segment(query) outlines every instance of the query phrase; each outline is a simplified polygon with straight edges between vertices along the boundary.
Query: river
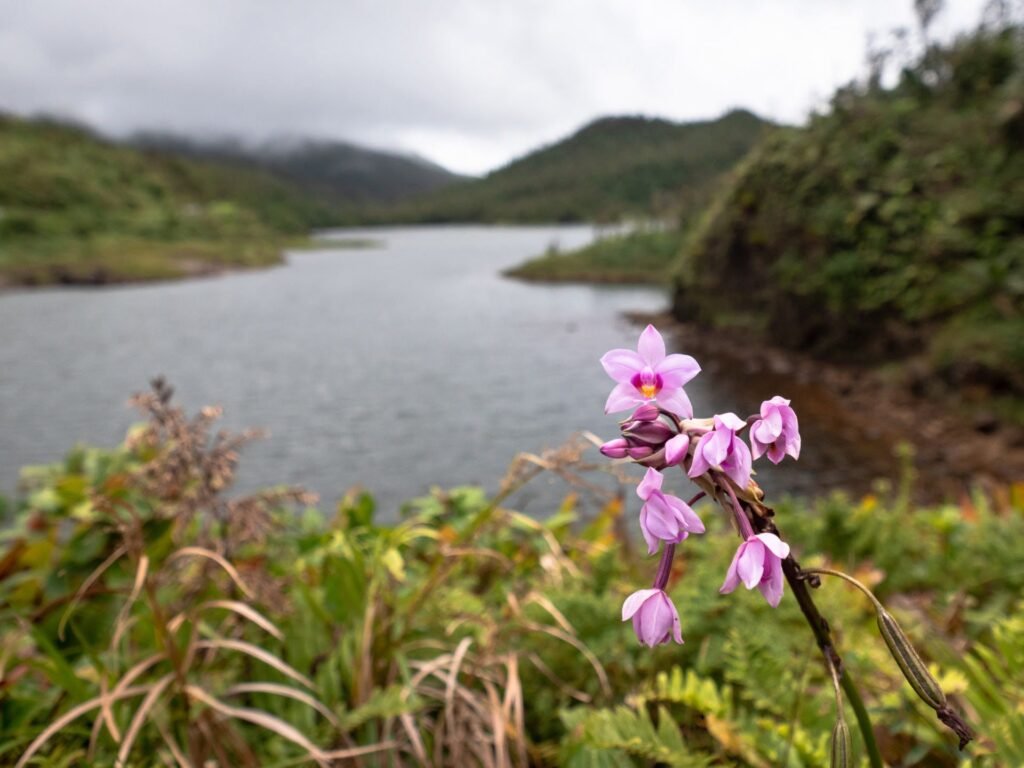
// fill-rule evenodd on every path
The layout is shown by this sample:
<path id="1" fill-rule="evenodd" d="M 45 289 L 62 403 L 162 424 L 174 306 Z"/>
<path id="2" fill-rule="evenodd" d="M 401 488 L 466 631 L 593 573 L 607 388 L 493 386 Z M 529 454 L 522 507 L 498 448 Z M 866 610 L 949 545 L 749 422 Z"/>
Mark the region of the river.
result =
<path id="1" fill-rule="evenodd" d="M 341 231 L 340 236 L 378 240 L 378 248 L 331 248 L 289 254 L 286 267 L 192 281 L 106 288 L 33 290 L 0 294 L 0 492 L 14 493 L 20 466 L 57 461 L 75 441 L 113 446 L 136 417 L 125 401 L 157 374 L 166 376 L 186 406 L 222 405 L 227 428 L 262 427 L 270 436 L 245 448 L 238 483 L 243 490 L 278 483 L 298 484 L 319 493 L 327 507 L 347 488 L 357 484 L 375 492 L 384 518 L 393 518 L 400 503 L 437 485 L 482 484 L 493 490 L 515 453 L 554 447 L 579 429 L 615 437 L 615 420 L 601 411 L 611 385 L 597 361 L 609 347 L 634 346 L 639 328 L 625 318 L 625 312 L 655 312 L 665 307 L 664 292 L 656 288 L 528 284 L 502 278 L 501 271 L 557 243 L 562 250 L 582 245 L 594 236 L 590 227 L 498 227 L 462 226 Z M 848 457 L 814 422 L 804 422 L 804 458 L 798 466 L 768 471 L 760 477 L 770 493 L 806 492 L 816 471 L 828 481 L 813 485 L 815 492 L 842 485 Z M 733 409 L 746 416 L 760 403 L 729 378 L 728 366 L 712 366 L 686 387 L 699 415 Z M 539 515 L 557 488 L 521 502 Z"/>

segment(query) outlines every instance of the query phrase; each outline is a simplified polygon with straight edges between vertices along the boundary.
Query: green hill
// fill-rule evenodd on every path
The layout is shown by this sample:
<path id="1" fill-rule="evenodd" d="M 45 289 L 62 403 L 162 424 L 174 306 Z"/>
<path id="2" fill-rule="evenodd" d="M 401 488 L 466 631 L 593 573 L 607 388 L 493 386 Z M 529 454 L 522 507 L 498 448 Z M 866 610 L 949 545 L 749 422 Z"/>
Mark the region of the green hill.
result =
<path id="1" fill-rule="evenodd" d="M 176 155 L 192 157 L 265 170 L 310 192 L 339 204 L 393 203 L 451 185 L 466 179 L 418 156 L 374 150 L 339 141 L 300 139 L 279 139 L 259 144 L 249 145 L 237 140 L 206 141 L 161 133 L 141 133 L 132 139 L 132 145 Z"/>
<path id="2" fill-rule="evenodd" d="M 778 130 L 743 164 L 734 181 L 710 209 L 691 243 L 675 283 L 674 313 L 681 319 L 749 328 L 780 344 L 830 358 L 894 365 L 922 394 L 959 387 L 959 391 L 1024 396 L 1024 57 L 1019 44 L 1021 29 L 989 29 L 945 47 L 932 46 L 920 60 L 904 68 L 897 86 L 885 89 L 875 82 L 851 86 L 836 93 L 828 113 L 814 118 L 805 129 Z"/>
<path id="3" fill-rule="evenodd" d="M 688 198 L 701 199 L 711 184 L 748 152 L 768 124 L 749 112 L 736 110 L 712 121 L 678 124 L 666 120 L 638 117 L 611 117 L 595 121 L 564 140 L 538 150 L 478 180 L 461 183 L 398 206 L 372 212 L 373 219 L 427 222 L 488 221 L 535 222 L 596 220 L 609 221 L 632 216 L 675 215 Z"/>
<path id="4" fill-rule="evenodd" d="M 103 282 L 174 277 L 227 267 L 276 263 L 283 239 L 307 233 L 310 227 L 337 220 L 335 208 L 267 172 L 198 161 L 116 145 L 82 128 L 53 121 L 0 116 L 0 281 L 17 284 L 61 282 Z"/>

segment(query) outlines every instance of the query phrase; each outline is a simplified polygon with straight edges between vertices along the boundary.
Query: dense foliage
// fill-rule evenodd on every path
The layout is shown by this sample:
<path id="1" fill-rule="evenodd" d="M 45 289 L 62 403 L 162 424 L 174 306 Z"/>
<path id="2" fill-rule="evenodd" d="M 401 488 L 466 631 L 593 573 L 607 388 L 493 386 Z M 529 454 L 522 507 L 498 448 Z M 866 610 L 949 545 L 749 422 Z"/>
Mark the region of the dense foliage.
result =
<path id="1" fill-rule="evenodd" d="M 870 362 L 908 361 L 903 370 L 926 392 L 934 385 L 979 385 L 994 393 L 1024 394 L 1024 46 L 1021 28 L 989 26 L 946 47 L 931 45 L 918 60 L 904 67 L 895 87 L 885 88 L 876 77 L 837 92 L 827 113 L 813 118 L 807 128 L 776 130 L 742 166 L 734 181 L 708 211 L 676 279 L 674 310 L 680 318 L 760 330 L 777 343 L 828 357 Z"/>
<path id="2" fill-rule="evenodd" d="M 822 766 L 835 714 L 831 691 L 812 639 L 789 594 L 774 611 L 755 593 L 717 594 L 735 543 L 729 535 L 708 535 L 697 548 L 684 545 L 669 588 L 683 616 L 686 645 L 643 649 L 617 615 L 623 598 L 648 569 L 623 533 L 634 531 L 635 509 L 614 495 L 595 506 L 585 477 L 594 447 L 583 441 L 543 455 L 518 457 L 495 499 L 472 487 L 437 492 L 409 504 L 396 524 L 379 524 L 369 495 L 347 495 L 330 516 L 317 511 L 297 491 L 279 488 L 241 499 L 225 498 L 242 440 L 211 432 L 215 410 L 186 420 L 163 387 L 137 401 L 150 415 L 116 451 L 77 447 L 62 464 L 28 470 L 0 555 L 0 762 L 11 764 L 34 743 L 36 765 L 125 764 L 297 765 L 317 762 L 359 765 L 798 766 Z M 878 638 L 871 607 L 840 583 L 826 582 L 816 596 L 869 706 L 887 763 L 893 766 L 1024 765 L 1020 709 L 1024 704 L 1024 624 L 1019 615 L 1023 578 L 1017 544 L 1024 535 L 1024 487 L 1005 496 L 931 509 L 913 509 L 907 488 L 891 499 L 831 500 L 780 506 L 777 520 L 806 565 L 835 564 L 871 584 L 937 666 L 944 688 L 958 693 L 982 738 L 962 763 L 948 735 L 906 686 Z M 503 506 L 508 493 L 542 472 L 553 472 L 577 486 L 549 519 L 537 522 Z M 709 507 L 698 508 L 711 530 L 727 526 Z"/>
<path id="3" fill-rule="evenodd" d="M 0 280 L 17 283 L 54 282 L 100 282 L 195 273 L 215 265 L 272 264 L 279 259 L 282 238 L 306 234 L 311 226 L 331 222 L 334 211 L 311 196 L 263 171 L 206 163 L 115 145 L 80 128 L 54 122 L 0 116 Z"/>
<path id="4" fill-rule="evenodd" d="M 582 248 L 565 252 L 553 249 L 506 272 L 508 276 L 537 281 L 609 283 L 662 283 L 668 281 L 677 262 L 684 234 L 677 228 L 658 228 L 653 230 L 643 229 L 600 237 Z"/>
<path id="5" fill-rule="evenodd" d="M 768 125 L 750 112 L 736 110 L 714 121 L 678 124 L 666 120 L 635 117 L 604 118 L 587 125 L 568 138 L 531 153 L 480 179 L 455 185 L 397 207 L 375 212 L 372 217 L 384 221 L 453 222 L 480 221 L 498 222 L 613 221 L 630 216 L 677 216 L 681 207 L 692 207 L 707 198 L 711 186 L 749 151 Z"/>

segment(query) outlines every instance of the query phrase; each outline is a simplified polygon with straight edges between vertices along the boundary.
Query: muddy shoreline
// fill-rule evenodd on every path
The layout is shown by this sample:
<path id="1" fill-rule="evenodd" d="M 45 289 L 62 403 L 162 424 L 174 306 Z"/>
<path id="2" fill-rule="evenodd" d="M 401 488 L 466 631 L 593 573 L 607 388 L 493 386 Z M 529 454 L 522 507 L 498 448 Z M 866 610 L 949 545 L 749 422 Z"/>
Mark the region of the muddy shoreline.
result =
<path id="1" fill-rule="evenodd" d="M 831 428 L 845 440 L 863 443 L 865 459 L 892 468 L 887 480 L 898 482 L 902 463 L 912 461 L 916 476 L 913 496 L 928 502 L 963 499 L 976 489 L 998 499 L 1007 496 L 1011 485 L 1024 482 L 1024 429 L 992 419 L 967 419 L 953 400 L 925 400 L 867 368 L 827 363 L 759 341 L 752 344 L 746 334 L 725 330 L 709 330 L 675 320 L 668 312 L 655 315 L 634 314 L 629 317 L 639 323 L 653 322 L 668 336 L 674 349 L 696 356 L 703 366 L 729 366 L 735 378 L 749 383 L 751 392 L 781 394 L 815 410 L 815 417 L 827 419 Z M 912 448 L 911 457 L 899 458 L 901 444 Z"/>

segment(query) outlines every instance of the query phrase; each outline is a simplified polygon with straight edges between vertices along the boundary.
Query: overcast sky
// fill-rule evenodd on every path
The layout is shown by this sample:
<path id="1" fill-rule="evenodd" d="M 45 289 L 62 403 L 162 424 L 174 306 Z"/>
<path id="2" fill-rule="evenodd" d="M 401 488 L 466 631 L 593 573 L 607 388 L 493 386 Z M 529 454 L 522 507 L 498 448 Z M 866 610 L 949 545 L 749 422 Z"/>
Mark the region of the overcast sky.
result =
<path id="1" fill-rule="evenodd" d="M 682 120 L 710 118 L 738 105 L 779 121 L 800 122 L 841 84 L 862 73 L 868 36 L 915 24 L 910 0 L 292 0 L 0 0 L 0 109 L 24 114 L 42 111 L 72 116 L 114 134 L 158 128 L 201 134 L 236 134 L 256 139 L 281 134 L 345 139 L 372 146 L 416 152 L 460 172 L 480 173 L 563 136 L 599 115 L 644 113 Z M 975 25 L 985 0 L 947 0 L 947 9 L 934 25 L 934 36 L 946 37 Z"/>

